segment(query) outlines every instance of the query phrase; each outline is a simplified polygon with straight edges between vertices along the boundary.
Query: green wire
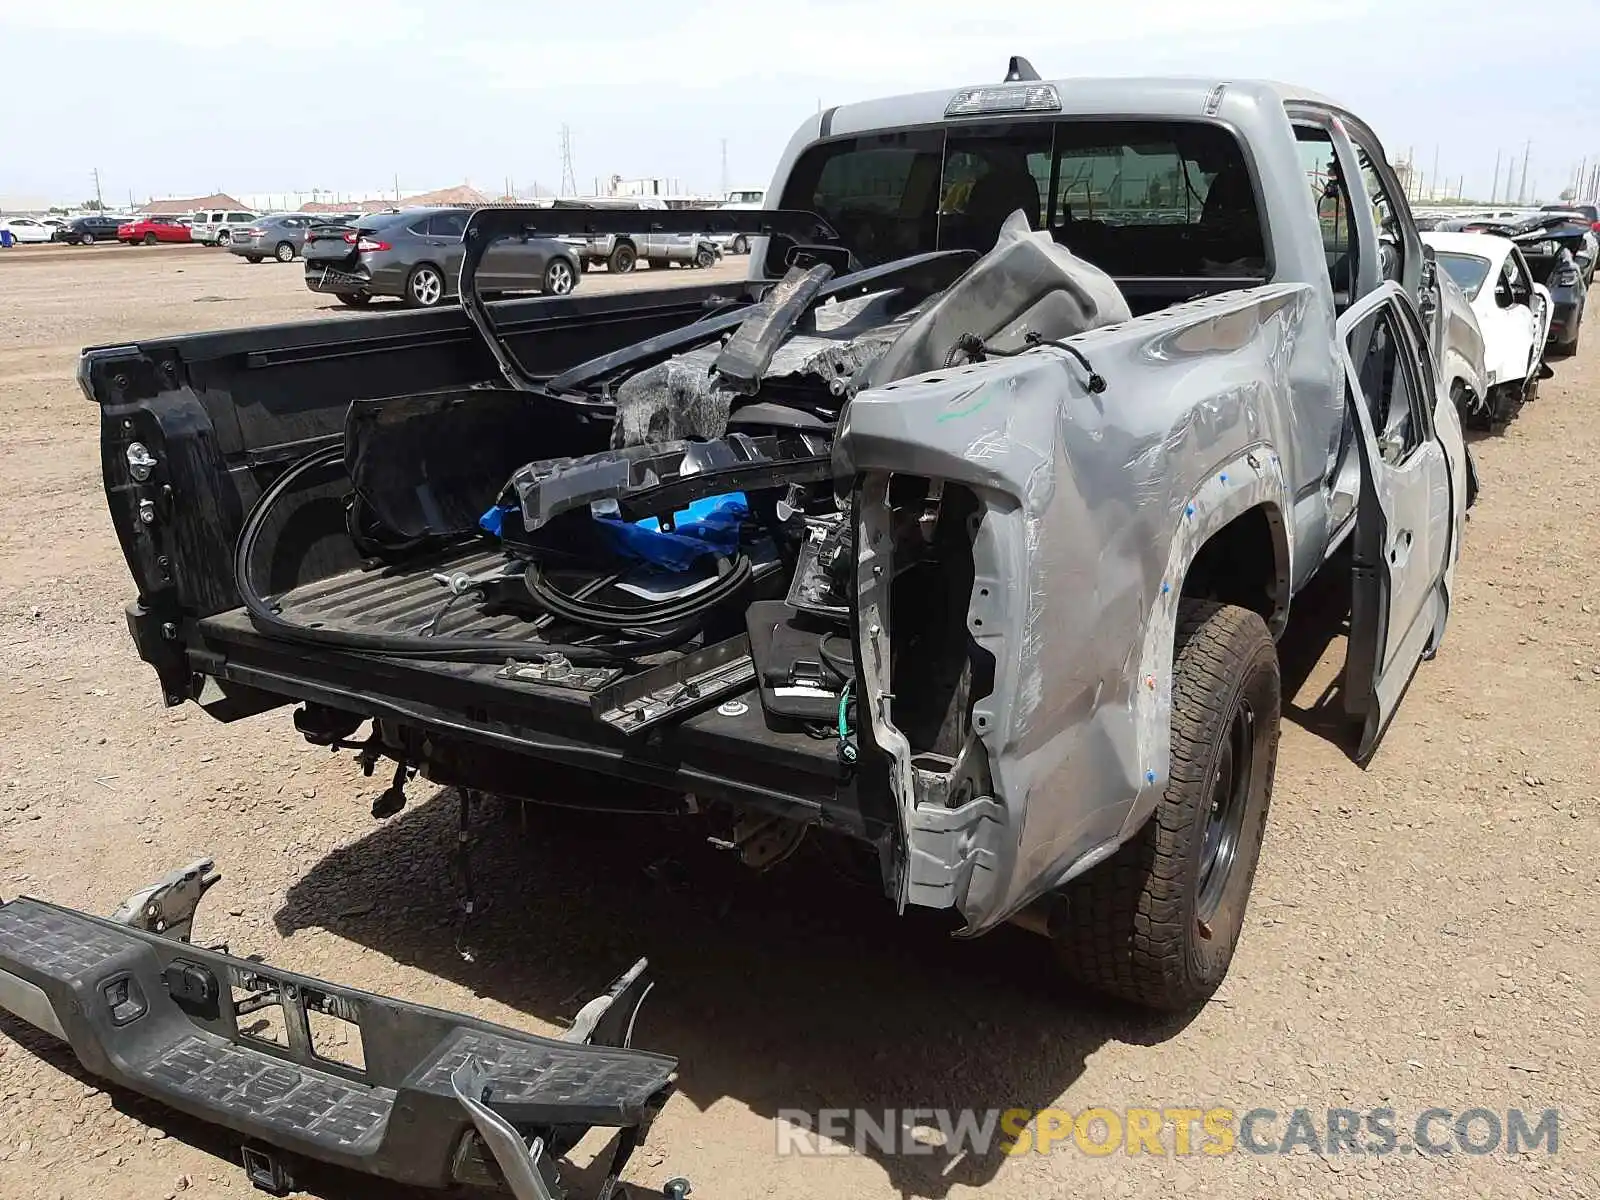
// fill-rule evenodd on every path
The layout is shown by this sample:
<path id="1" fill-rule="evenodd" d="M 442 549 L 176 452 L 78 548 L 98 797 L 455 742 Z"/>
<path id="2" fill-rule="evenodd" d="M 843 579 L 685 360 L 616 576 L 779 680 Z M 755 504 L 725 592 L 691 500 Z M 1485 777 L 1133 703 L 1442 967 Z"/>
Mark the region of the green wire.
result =
<path id="1" fill-rule="evenodd" d="M 854 680 L 846 680 L 841 690 L 837 713 L 837 732 L 841 761 L 853 764 L 856 758 L 856 747 L 849 740 L 850 734 L 847 715 L 847 709 Z"/>

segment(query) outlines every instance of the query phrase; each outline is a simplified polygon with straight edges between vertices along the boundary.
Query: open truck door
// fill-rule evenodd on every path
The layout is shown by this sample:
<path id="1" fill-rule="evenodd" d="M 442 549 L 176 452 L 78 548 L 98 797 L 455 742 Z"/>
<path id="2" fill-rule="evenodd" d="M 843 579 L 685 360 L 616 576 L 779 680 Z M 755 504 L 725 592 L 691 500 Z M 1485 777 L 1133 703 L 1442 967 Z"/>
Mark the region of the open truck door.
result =
<path id="1" fill-rule="evenodd" d="M 1457 471 L 1434 423 L 1437 384 L 1420 322 L 1409 298 L 1399 286 L 1389 282 L 1365 296 L 1342 316 L 1338 325 L 1347 378 L 1347 396 L 1361 471 L 1353 549 L 1351 622 L 1343 689 L 1347 714 L 1364 722 L 1356 759 L 1365 762 L 1373 753 L 1420 661 L 1431 653 L 1443 631 L 1449 605 L 1448 572 L 1458 551 L 1457 509 L 1464 506 Z"/>

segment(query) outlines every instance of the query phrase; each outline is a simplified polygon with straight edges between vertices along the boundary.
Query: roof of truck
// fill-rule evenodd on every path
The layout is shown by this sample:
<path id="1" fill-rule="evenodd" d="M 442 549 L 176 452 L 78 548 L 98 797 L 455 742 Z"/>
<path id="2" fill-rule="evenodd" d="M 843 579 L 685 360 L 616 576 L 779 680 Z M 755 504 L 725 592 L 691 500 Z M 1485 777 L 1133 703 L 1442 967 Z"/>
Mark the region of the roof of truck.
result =
<path id="1" fill-rule="evenodd" d="M 1186 76 L 1041 79 L 1008 85 L 1052 84 L 1060 95 L 1062 116 L 1120 114 L 1131 118 L 1163 116 L 1190 110 L 1199 117 L 1231 93 L 1278 105 L 1296 100 L 1338 108 L 1343 106 L 1309 88 L 1271 80 Z M 955 93 L 975 88 L 1008 86 L 1002 81 L 990 80 L 842 105 L 828 111 L 823 136 L 898 126 L 941 123 L 946 119 L 946 109 Z M 995 114 L 987 119 L 1005 119 L 1006 114 Z"/>

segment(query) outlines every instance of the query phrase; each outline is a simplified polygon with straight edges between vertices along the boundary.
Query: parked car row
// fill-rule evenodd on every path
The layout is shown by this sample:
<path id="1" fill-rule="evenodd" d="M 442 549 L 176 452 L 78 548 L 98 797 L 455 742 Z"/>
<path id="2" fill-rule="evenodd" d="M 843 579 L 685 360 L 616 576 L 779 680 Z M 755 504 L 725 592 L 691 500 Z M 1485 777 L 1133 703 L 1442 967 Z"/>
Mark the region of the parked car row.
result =
<path id="1" fill-rule="evenodd" d="M 1445 219 L 1420 236 L 1433 250 L 1437 264 L 1463 292 L 1482 333 L 1484 348 L 1484 376 L 1481 391 L 1463 387 L 1455 398 L 1464 421 L 1491 428 L 1504 425 L 1537 393 L 1539 381 L 1552 373 L 1548 360 L 1576 353 L 1600 244 L 1595 231 L 1600 218 L 1593 206 L 1548 208 L 1508 224 L 1484 218 Z"/>
<path id="2" fill-rule="evenodd" d="M 396 297 L 412 308 L 432 308 L 458 298 L 457 282 L 464 253 L 463 238 L 471 207 L 436 207 L 363 214 L 347 223 L 314 223 L 306 227 L 303 248 L 305 284 L 313 292 L 332 295 L 349 307 L 363 307 L 376 297 Z M 519 292 L 567 295 L 578 285 L 583 269 L 578 251 L 557 239 L 533 238 L 498 243 L 488 250 L 477 278 L 484 294 Z"/>
<path id="3" fill-rule="evenodd" d="M 723 255 L 726 244 L 712 236 L 684 234 L 607 234 L 564 237 L 559 240 L 572 250 L 586 270 L 604 266 L 613 274 L 630 274 L 642 260 L 653 269 L 665 269 L 675 265 L 704 268 L 714 266 Z M 666 209 L 665 203 L 653 198 L 600 198 L 557 199 L 552 207 L 608 210 Z"/>

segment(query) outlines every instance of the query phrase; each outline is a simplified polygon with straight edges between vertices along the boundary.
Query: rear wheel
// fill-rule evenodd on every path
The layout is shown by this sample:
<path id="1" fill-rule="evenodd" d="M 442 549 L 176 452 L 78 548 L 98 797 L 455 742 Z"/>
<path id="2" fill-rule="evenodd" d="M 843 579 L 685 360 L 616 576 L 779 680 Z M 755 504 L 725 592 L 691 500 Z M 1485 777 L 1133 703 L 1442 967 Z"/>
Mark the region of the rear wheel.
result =
<path id="1" fill-rule="evenodd" d="M 750 246 L 748 238 L 744 235 L 740 234 L 733 239 L 731 246 L 731 252 L 736 255 L 749 254 Z"/>
<path id="2" fill-rule="evenodd" d="M 94 234 L 86 232 L 80 236 L 79 244 L 86 246 L 90 246 L 95 244 L 96 239 Z"/>
<path id="3" fill-rule="evenodd" d="M 357 293 L 340 293 L 336 296 L 342 304 L 352 307 L 363 307 L 370 303 L 372 298 L 371 293 L 359 292 Z"/>
<path id="4" fill-rule="evenodd" d="M 1180 604 L 1175 644 L 1171 725 L 1170 777 L 1155 810 L 1140 831 L 1109 859 L 1065 887 L 1049 928 L 1069 975 L 1096 990 L 1154 1011 L 1179 1012 L 1208 999 L 1224 979 L 1240 934 L 1265 828 L 1279 736 L 1280 682 L 1276 650 L 1262 617 L 1245 608 L 1187 599 Z"/>
<path id="5" fill-rule="evenodd" d="M 637 258 L 636 248 L 629 242 L 617 243 L 607 261 L 608 268 L 612 273 L 623 274 L 632 272 L 636 266 Z"/>
<path id="6" fill-rule="evenodd" d="M 216 244 L 220 246 L 228 246 L 231 242 L 231 231 L 224 229 L 218 232 L 216 239 Z"/>
<path id="7" fill-rule="evenodd" d="M 437 306 L 444 300 L 445 286 L 444 279 L 438 268 L 430 264 L 424 263 L 414 267 L 407 279 L 405 290 L 405 302 L 409 307 L 428 308 Z"/>
<path id="8" fill-rule="evenodd" d="M 288 241 L 282 241 L 276 245 L 274 256 L 279 262 L 288 263 L 294 260 L 297 252 L 293 243 Z"/>
<path id="9" fill-rule="evenodd" d="M 153 232 L 148 232 L 143 235 L 142 241 L 144 245 L 151 246 L 157 244 L 158 238 Z"/>
<path id="10" fill-rule="evenodd" d="M 713 266 L 715 262 L 715 255 L 713 251 L 705 247 L 701 247 L 697 252 L 695 261 L 697 266 L 703 269 L 709 268 Z"/>
<path id="11" fill-rule="evenodd" d="M 578 272 L 570 261 L 560 256 L 551 260 L 547 266 L 543 282 L 543 291 L 547 294 L 563 296 L 571 293 L 576 286 Z"/>

